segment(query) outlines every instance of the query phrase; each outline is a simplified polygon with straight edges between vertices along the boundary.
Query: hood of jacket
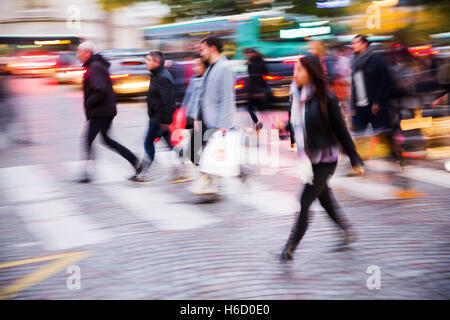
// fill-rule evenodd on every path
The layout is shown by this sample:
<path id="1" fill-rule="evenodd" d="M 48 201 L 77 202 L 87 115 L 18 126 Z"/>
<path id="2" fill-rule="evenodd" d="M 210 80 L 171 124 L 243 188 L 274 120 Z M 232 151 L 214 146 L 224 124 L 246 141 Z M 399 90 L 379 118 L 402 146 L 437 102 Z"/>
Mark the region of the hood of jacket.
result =
<path id="1" fill-rule="evenodd" d="M 101 55 L 99 54 L 93 54 L 83 65 L 83 67 L 88 68 L 90 64 L 96 61 L 100 62 L 102 64 L 107 68 L 109 68 L 111 64 Z"/>

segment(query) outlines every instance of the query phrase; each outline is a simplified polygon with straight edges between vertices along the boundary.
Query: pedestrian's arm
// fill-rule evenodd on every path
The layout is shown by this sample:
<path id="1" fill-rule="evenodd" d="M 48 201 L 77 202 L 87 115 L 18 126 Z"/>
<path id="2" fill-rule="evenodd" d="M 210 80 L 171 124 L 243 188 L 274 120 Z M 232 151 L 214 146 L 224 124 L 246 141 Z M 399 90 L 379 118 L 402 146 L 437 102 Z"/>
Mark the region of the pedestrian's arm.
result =
<path id="1" fill-rule="evenodd" d="M 174 104 L 173 106 L 174 96 L 174 86 L 172 82 L 166 78 L 162 78 L 160 83 L 158 83 L 158 88 L 161 98 L 162 104 L 161 108 L 158 112 L 158 116 L 160 123 L 164 124 L 168 124 L 172 123 L 172 118 L 174 110 Z"/>
<path id="2" fill-rule="evenodd" d="M 382 58 L 378 58 L 376 64 L 376 81 L 377 89 L 374 96 L 373 104 L 379 106 L 383 104 L 386 100 L 388 96 L 389 92 L 389 81 L 390 83 L 389 71 L 386 62 Z"/>
<path id="3" fill-rule="evenodd" d="M 182 103 L 182 106 L 188 108 L 189 101 L 192 95 L 192 94 L 194 87 L 195 83 L 194 85 L 195 80 L 192 77 L 185 92 Z"/>
<path id="4" fill-rule="evenodd" d="M 446 94 L 445 94 L 434 101 L 433 102 L 431 106 L 432 108 L 436 108 L 439 105 L 444 103 L 444 102 L 448 100 L 448 95 L 449 97 L 448 93 Z"/>
<path id="5" fill-rule="evenodd" d="M 222 82 L 219 89 L 219 105 L 217 110 L 221 110 L 220 111 L 217 116 L 219 117 L 218 122 L 219 128 L 227 128 L 227 118 L 234 116 L 230 113 L 235 111 L 231 110 L 229 106 L 234 106 L 235 103 L 234 98 L 235 98 L 234 89 L 235 79 L 232 70 L 229 68 L 224 68 L 223 71 Z"/>
<path id="6" fill-rule="evenodd" d="M 329 118 L 330 124 L 339 142 L 350 159 L 352 166 L 355 167 L 362 166 L 363 162 L 357 152 L 352 138 L 347 127 L 337 100 L 335 97 L 328 97 L 328 104 Z"/>
<path id="7" fill-rule="evenodd" d="M 109 81 L 107 72 L 101 68 L 94 65 L 90 71 L 89 69 L 89 73 L 88 84 L 90 89 L 90 93 L 85 102 L 85 106 L 88 110 L 96 107 L 105 97 L 107 90 L 107 86 L 109 85 Z"/>

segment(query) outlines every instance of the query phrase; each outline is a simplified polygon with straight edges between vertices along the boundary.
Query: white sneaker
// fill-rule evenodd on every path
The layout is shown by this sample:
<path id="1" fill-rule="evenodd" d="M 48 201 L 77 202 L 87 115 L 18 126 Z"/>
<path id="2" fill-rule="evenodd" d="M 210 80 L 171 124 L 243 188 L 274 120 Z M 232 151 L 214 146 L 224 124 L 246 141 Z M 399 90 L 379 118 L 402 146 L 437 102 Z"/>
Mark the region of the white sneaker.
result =
<path id="1" fill-rule="evenodd" d="M 190 186 L 190 191 L 194 194 L 213 194 L 218 192 L 217 186 L 216 185 L 215 180 L 211 181 L 207 174 L 203 174 L 199 179 L 195 180 L 191 187 Z"/>

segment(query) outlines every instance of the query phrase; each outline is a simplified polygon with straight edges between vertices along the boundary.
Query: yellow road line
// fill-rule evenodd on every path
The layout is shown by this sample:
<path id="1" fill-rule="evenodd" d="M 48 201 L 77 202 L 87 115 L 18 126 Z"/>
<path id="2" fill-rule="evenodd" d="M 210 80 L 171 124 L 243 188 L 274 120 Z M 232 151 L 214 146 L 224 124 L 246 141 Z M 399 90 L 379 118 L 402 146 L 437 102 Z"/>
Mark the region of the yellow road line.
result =
<path id="1" fill-rule="evenodd" d="M 34 263 L 63 258 L 70 256 L 72 256 L 75 254 L 72 252 L 68 252 L 70 253 L 66 253 L 54 255 L 45 256 L 37 258 L 33 258 L 21 260 L 0 264 L 0 269 L 13 267 L 16 266 Z"/>
<path id="2" fill-rule="evenodd" d="M 30 259 L 28 259 L 2 264 L 0 265 L 0 269 L 39 262 L 51 260 L 57 260 L 21 278 L 16 280 L 13 284 L 3 288 L 0 288 L 0 300 L 11 299 L 17 296 L 21 292 L 47 279 L 53 275 L 64 269 L 68 266 L 76 262 L 86 258 L 92 255 L 92 252 L 88 251 L 84 251 L 80 252 L 75 252 Z"/>

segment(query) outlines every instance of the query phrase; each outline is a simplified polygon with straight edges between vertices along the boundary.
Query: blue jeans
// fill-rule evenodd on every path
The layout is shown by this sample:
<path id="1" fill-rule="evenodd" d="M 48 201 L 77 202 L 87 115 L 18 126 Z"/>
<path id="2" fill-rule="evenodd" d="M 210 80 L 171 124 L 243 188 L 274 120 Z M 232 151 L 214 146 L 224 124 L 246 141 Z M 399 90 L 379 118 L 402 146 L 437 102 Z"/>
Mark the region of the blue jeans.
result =
<path id="1" fill-rule="evenodd" d="M 149 127 L 146 138 L 144 143 L 144 147 L 145 151 L 149 157 L 150 161 L 153 161 L 155 156 L 155 147 L 154 143 L 155 139 L 163 137 L 166 141 L 169 146 L 170 149 L 174 149 L 170 141 L 170 131 L 163 131 L 160 126 L 158 122 L 154 120 L 150 120 L 149 123 Z"/>

